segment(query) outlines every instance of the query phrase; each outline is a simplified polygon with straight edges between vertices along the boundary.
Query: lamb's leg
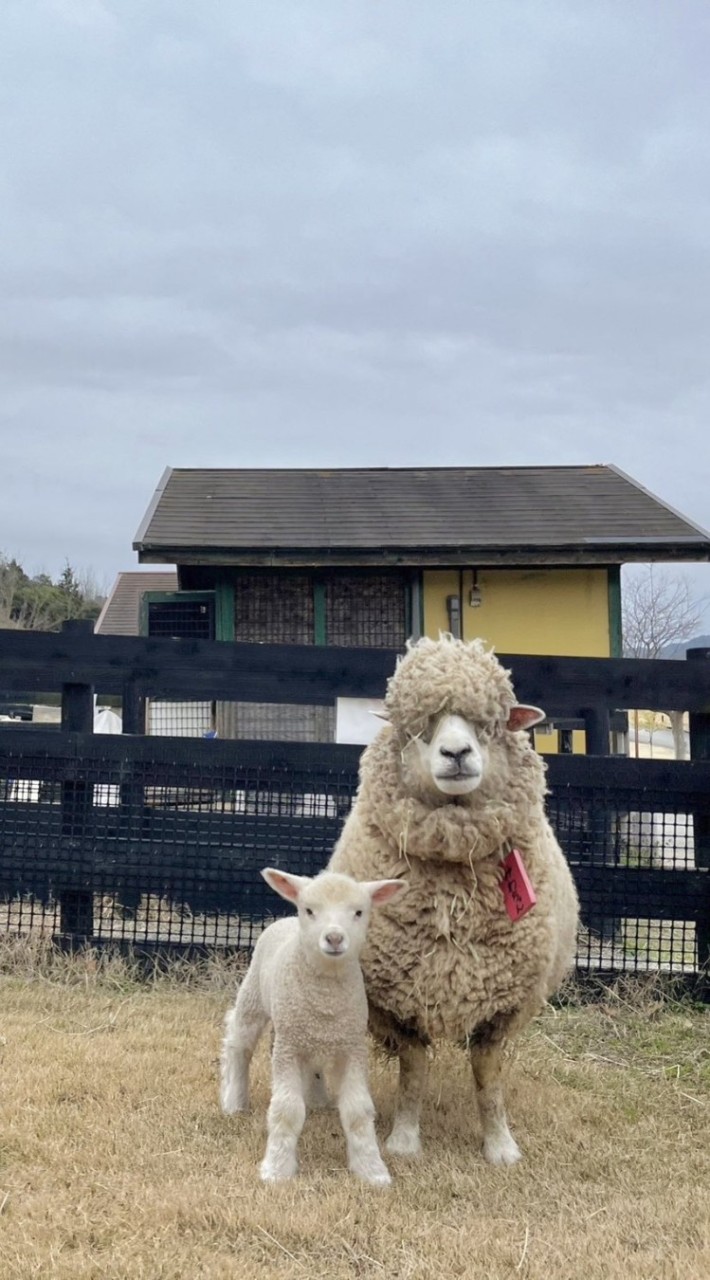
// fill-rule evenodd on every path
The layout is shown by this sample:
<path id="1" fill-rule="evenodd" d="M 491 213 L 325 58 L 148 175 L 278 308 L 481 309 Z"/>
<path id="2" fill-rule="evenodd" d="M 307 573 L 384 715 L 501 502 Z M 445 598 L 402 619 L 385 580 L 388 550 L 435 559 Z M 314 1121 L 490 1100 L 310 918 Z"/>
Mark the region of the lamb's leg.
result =
<path id="1" fill-rule="evenodd" d="M 341 1122 L 347 1139 L 348 1163 L 350 1171 L 372 1185 L 385 1186 L 390 1184 L 391 1178 L 380 1154 L 374 1124 L 375 1110 L 368 1087 L 366 1053 L 361 1057 L 347 1057 L 335 1063 L 334 1082 Z"/>
<path id="2" fill-rule="evenodd" d="M 493 1165 L 510 1165 L 521 1159 L 521 1153 L 509 1129 L 506 1116 L 503 1091 L 503 1080 L 504 1048 L 502 1043 L 488 1044 L 475 1044 L 471 1046 L 470 1054 L 482 1126 L 484 1158 Z"/>
<path id="3" fill-rule="evenodd" d="M 276 1040 L 272 1057 L 272 1097 L 267 1119 L 268 1137 L 266 1151 L 261 1167 L 261 1178 L 265 1181 L 280 1181 L 292 1177 L 297 1171 L 297 1143 L 305 1120 L 306 1110 L 303 1088 L 303 1072 L 297 1059 L 283 1049 Z"/>
<path id="4" fill-rule="evenodd" d="M 421 1105 L 426 1083 L 428 1065 L 426 1047 L 415 1039 L 402 1045 L 399 1052 L 399 1088 L 392 1131 L 385 1145 L 389 1154 L 403 1156 L 417 1156 L 421 1150 L 419 1131 Z"/>
<path id="5" fill-rule="evenodd" d="M 251 983 L 247 974 L 238 995 L 236 1003 L 226 1016 L 224 1037 L 221 1054 L 221 1073 L 220 1098 L 222 1110 L 228 1115 L 247 1110 L 249 1105 L 249 1068 L 252 1056 L 259 1039 L 269 1020 L 260 1005 L 256 983 Z"/>

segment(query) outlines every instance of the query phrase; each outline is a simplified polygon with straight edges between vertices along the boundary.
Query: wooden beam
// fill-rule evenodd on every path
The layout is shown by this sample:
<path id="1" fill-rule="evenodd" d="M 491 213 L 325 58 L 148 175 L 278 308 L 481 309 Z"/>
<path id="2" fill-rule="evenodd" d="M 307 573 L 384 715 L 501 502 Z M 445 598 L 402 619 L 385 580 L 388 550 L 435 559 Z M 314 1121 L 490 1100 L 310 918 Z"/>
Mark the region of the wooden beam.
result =
<path id="1" fill-rule="evenodd" d="M 126 683 L 137 685 L 144 696 L 329 705 L 339 696 L 374 698 L 383 696 L 388 678 L 394 673 L 398 652 L 390 649 L 276 645 L 225 644 L 215 641 L 145 637 L 104 636 L 0 630 L 0 690 L 5 693 L 57 692 L 66 684 L 91 684 L 102 694 L 121 694 Z M 499 655 L 504 666 L 511 670 L 518 699 L 541 706 L 550 718 L 584 718 L 587 708 L 710 711 L 710 663 L 698 662 L 513 655 Z"/>

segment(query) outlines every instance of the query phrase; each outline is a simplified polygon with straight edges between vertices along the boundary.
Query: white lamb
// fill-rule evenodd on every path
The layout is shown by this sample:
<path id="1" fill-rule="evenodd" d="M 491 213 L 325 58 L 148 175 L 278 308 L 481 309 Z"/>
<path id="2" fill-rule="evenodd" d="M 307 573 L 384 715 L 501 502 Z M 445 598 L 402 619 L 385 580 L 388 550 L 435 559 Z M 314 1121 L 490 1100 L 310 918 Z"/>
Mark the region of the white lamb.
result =
<path id="1" fill-rule="evenodd" d="M 391 901 L 406 889 L 406 882 L 398 879 L 359 883 L 349 876 L 325 871 L 313 879 L 269 868 L 261 872 L 271 888 L 298 907 L 298 916 L 275 921 L 261 934 L 235 1004 L 226 1017 L 221 1062 L 221 1106 L 227 1115 L 248 1109 L 248 1066 L 257 1043 L 269 1022 L 273 1023 L 272 1096 L 268 1114 L 268 1142 L 261 1168 L 262 1180 L 275 1181 L 291 1178 L 297 1170 L 296 1150 L 314 1080 L 322 1080 L 326 1070 L 336 1099 L 347 1142 L 349 1170 L 369 1183 L 382 1186 L 390 1184 L 390 1176 L 380 1154 L 374 1128 L 374 1110 L 367 1079 L 367 1004 L 359 957 L 366 935 L 371 908 Z"/>

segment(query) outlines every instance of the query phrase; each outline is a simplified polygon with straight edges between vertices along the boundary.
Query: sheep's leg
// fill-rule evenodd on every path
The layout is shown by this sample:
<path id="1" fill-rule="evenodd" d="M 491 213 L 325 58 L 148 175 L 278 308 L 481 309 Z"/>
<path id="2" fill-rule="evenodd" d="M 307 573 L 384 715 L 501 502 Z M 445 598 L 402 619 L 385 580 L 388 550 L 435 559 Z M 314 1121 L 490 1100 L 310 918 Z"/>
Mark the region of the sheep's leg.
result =
<path id="1" fill-rule="evenodd" d="M 261 1167 L 261 1178 L 265 1181 L 280 1181 L 292 1177 L 297 1171 L 297 1143 L 305 1121 L 306 1109 L 303 1087 L 303 1071 L 297 1059 L 282 1050 L 277 1041 L 274 1046 L 272 1058 L 272 1097 L 267 1119 L 268 1137 L 266 1151 Z"/>
<path id="2" fill-rule="evenodd" d="M 419 1131 L 421 1104 L 426 1084 L 428 1063 L 426 1047 L 414 1039 L 402 1045 L 399 1052 L 399 1086 L 392 1131 L 385 1145 L 389 1154 L 401 1156 L 417 1156 L 421 1150 Z"/>
<path id="3" fill-rule="evenodd" d="M 249 1067 L 255 1047 L 268 1022 L 268 1018 L 259 1003 L 255 986 L 250 983 L 248 974 L 242 985 L 235 1005 L 228 1013 L 225 1020 L 225 1031 L 221 1054 L 221 1074 L 220 1095 L 221 1107 L 226 1115 L 247 1110 L 249 1105 Z"/>
<path id="4" fill-rule="evenodd" d="M 470 1054 L 476 1089 L 482 1129 L 484 1158 L 493 1165 L 511 1165 L 521 1159 L 521 1152 L 509 1129 L 506 1116 L 503 1091 L 503 1077 L 504 1051 L 502 1043 L 476 1045 L 471 1046 Z"/>
<path id="5" fill-rule="evenodd" d="M 334 1074 L 334 1083 L 342 1126 L 346 1136 L 349 1168 L 352 1173 L 374 1186 L 388 1186 L 392 1180 L 380 1154 L 374 1124 L 375 1110 L 368 1087 L 366 1058 L 348 1057 L 336 1063 Z"/>

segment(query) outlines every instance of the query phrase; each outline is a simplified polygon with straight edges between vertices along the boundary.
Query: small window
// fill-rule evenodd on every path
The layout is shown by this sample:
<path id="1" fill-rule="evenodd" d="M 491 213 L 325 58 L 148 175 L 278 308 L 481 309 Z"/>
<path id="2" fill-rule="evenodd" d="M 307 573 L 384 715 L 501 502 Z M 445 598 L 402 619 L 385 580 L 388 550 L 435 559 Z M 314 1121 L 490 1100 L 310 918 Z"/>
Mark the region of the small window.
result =
<path id="1" fill-rule="evenodd" d="M 155 636 L 209 640 L 214 638 L 214 605 L 212 600 L 192 601 L 188 598 L 184 600 L 147 601 L 147 622 L 148 636 Z"/>

